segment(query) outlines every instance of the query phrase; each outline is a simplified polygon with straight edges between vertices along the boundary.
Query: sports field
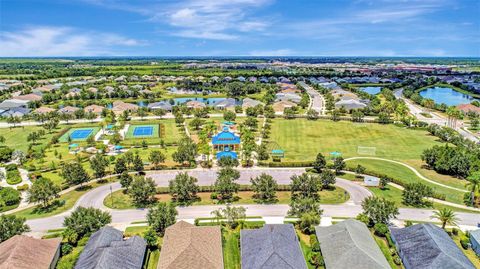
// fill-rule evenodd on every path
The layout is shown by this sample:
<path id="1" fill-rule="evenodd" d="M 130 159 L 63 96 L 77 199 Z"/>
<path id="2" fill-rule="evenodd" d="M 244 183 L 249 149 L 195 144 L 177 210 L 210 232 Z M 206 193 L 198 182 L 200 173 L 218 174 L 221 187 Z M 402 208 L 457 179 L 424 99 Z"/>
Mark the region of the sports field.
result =
<path id="1" fill-rule="evenodd" d="M 96 135 L 97 133 L 100 129 L 99 127 L 84 127 L 80 128 L 72 128 L 59 138 L 60 142 L 68 142 L 68 137 L 70 137 L 71 141 L 83 141 L 87 140 L 88 137 Z"/>
<path id="2" fill-rule="evenodd" d="M 159 132 L 159 125 L 157 124 L 150 124 L 146 125 L 130 125 L 126 134 L 126 139 L 147 138 L 158 138 L 160 137 Z"/>
<path id="3" fill-rule="evenodd" d="M 332 152 L 336 151 L 341 153 L 343 157 L 364 156 L 373 156 L 398 160 L 418 160 L 424 149 L 440 144 L 434 136 L 429 135 L 426 131 L 409 129 L 403 127 L 399 127 L 391 124 L 385 125 L 370 123 L 356 123 L 345 121 L 335 122 L 328 120 L 324 120 L 310 121 L 306 119 L 296 119 L 292 120 L 278 119 L 274 119 L 272 125 L 270 141 L 278 145 L 281 149 L 285 150 L 285 161 L 305 161 L 314 160 L 316 154 L 320 152 L 327 156 Z M 359 151 L 359 146 L 366 148 L 374 148 L 374 152 L 367 152 Z"/>

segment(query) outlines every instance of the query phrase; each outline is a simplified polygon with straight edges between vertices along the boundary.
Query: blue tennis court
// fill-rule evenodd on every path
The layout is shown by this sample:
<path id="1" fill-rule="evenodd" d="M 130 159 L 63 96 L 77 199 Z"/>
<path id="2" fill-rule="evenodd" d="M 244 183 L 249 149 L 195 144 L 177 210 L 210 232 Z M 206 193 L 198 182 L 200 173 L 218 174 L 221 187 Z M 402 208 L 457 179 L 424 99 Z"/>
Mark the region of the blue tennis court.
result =
<path id="1" fill-rule="evenodd" d="M 133 136 L 152 136 L 153 132 L 153 127 L 151 126 L 138 126 L 140 127 L 135 127 L 133 134 Z"/>
<path id="2" fill-rule="evenodd" d="M 70 135 L 71 139 L 74 140 L 86 139 L 87 138 L 92 134 L 93 130 L 92 128 L 88 129 L 78 129 L 73 131 Z"/>

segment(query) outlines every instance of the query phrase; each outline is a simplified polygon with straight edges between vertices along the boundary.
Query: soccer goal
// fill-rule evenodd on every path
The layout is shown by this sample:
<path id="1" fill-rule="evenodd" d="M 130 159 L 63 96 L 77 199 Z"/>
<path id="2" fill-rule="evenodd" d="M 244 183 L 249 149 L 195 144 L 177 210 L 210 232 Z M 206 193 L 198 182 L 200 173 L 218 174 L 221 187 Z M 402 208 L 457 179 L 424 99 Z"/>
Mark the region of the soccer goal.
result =
<path id="1" fill-rule="evenodd" d="M 374 156 L 376 155 L 376 147 L 372 147 L 358 146 L 357 150 L 357 154 L 361 155 L 365 155 Z"/>

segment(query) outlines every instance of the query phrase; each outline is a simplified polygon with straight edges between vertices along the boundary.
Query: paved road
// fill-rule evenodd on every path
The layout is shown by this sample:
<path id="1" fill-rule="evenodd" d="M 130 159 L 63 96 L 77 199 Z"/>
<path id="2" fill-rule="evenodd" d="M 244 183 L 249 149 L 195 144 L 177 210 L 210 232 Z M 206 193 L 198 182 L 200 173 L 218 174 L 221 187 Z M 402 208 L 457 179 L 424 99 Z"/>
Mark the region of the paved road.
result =
<path id="1" fill-rule="evenodd" d="M 318 112 L 319 112 L 320 115 L 324 115 L 325 113 L 324 99 L 322 95 L 312 87 L 307 84 L 304 82 L 299 82 L 300 85 L 306 90 L 310 97 L 312 101 L 310 109 L 312 109 Z"/>
<path id="2" fill-rule="evenodd" d="M 113 210 L 106 207 L 103 204 L 104 199 L 113 191 L 121 189 L 120 183 L 116 182 L 98 187 L 88 192 L 80 198 L 72 209 L 64 213 L 52 217 L 27 221 L 34 232 L 44 231 L 50 229 L 61 227 L 64 217 L 70 214 L 72 210 L 78 206 L 99 208 L 111 212 L 114 223 L 124 222 L 129 223 L 132 221 L 144 219 L 146 210 Z M 286 169 L 280 168 L 276 169 L 272 168 L 265 169 L 260 168 L 255 170 L 247 169 L 239 169 L 240 175 L 239 184 L 250 184 L 250 178 L 255 177 L 263 173 L 267 173 L 276 179 L 278 184 L 289 184 L 291 175 L 304 173 L 305 169 L 301 168 Z M 353 206 L 358 207 L 363 199 L 372 195 L 368 189 L 355 183 L 338 177 L 336 185 L 346 190 L 350 195 L 350 199 L 343 205 L 348 207 Z M 288 209 L 288 205 L 274 205 L 249 205 L 250 210 L 248 215 L 273 216 L 285 216 Z M 205 186 L 212 185 L 216 178 L 216 169 L 196 169 L 187 171 L 189 174 L 197 178 L 199 186 Z M 211 210 L 206 207 L 191 206 L 187 208 L 179 208 L 180 218 L 186 218 L 209 217 Z M 152 177 L 158 186 L 168 186 L 168 181 L 173 178 L 182 171 L 174 170 L 169 171 L 158 171 L 148 172 L 147 176 Z M 197 212 L 200 212 L 197 216 Z"/>

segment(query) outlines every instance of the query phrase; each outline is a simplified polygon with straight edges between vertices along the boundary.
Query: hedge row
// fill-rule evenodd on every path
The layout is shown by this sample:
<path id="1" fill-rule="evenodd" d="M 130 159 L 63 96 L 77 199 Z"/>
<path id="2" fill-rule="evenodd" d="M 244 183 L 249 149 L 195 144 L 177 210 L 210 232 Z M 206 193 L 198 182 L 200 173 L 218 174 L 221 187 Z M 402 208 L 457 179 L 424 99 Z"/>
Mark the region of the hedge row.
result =
<path id="1" fill-rule="evenodd" d="M 197 192 L 215 192 L 215 188 L 212 184 L 211 186 L 199 186 L 199 191 Z M 278 185 L 276 190 L 279 191 L 289 191 L 291 190 L 291 186 L 289 185 Z M 158 187 L 157 189 L 157 193 L 160 194 L 165 194 L 169 193 L 169 188 L 167 187 Z M 239 191 L 253 191 L 253 189 L 251 185 L 240 185 Z"/>
<path id="2" fill-rule="evenodd" d="M 289 162 L 271 162 L 259 161 L 258 164 L 259 166 L 274 167 L 311 167 L 313 162 L 314 161 L 307 161 Z"/>

